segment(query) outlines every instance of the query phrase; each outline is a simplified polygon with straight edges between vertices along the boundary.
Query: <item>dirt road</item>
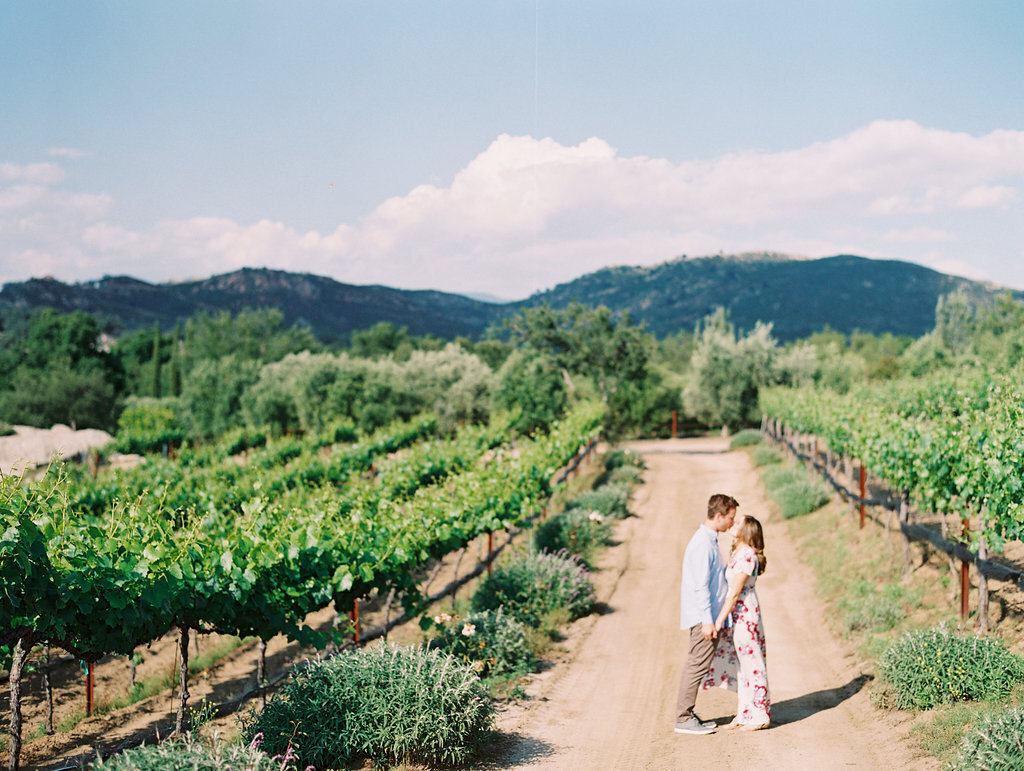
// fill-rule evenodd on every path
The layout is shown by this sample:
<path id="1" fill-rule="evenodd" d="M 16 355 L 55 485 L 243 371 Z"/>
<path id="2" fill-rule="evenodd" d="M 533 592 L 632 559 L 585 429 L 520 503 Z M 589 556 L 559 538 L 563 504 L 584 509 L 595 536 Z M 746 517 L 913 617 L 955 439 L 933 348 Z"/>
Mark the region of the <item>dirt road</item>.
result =
<path id="1" fill-rule="evenodd" d="M 644 454 L 648 469 L 632 505 L 636 515 L 620 523 L 615 546 L 606 551 L 594 577 L 606 611 L 578 622 L 571 630 L 563 660 L 534 678 L 528 688 L 530 699 L 500 716 L 500 727 L 511 739 L 500 767 L 539 769 L 847 769 L 928 769 L 938 767 L 932 760 L 915 755 L 898 720 L 870 706 L 866 679 L 845 644 L 832 637 L 822 619 L 824 610 L 814 594 L 812 575 L 798 560 L 783 523 L 774 520 L 757 476 L 745 453 L 729 452 L 724 439 L 683 439 L 630 445 Z M 714 492 L 725 492 L 739 499 L 742 511 L 758 516 L 766 526 L 767 571 L 757 585 L 765 620 L 773 721 L 770 729 L 746 734 L 722 728 L 708 737 L 674 734 L 675 697 L 684 655 L 684 633 L 678 629 L 681 560 L 687 541 L 704 517 L 707 498 Z M 736 694 L 715 688 L 698 695 L 697 710 L 702 718 L 726 724 L 735 714 Z"/>

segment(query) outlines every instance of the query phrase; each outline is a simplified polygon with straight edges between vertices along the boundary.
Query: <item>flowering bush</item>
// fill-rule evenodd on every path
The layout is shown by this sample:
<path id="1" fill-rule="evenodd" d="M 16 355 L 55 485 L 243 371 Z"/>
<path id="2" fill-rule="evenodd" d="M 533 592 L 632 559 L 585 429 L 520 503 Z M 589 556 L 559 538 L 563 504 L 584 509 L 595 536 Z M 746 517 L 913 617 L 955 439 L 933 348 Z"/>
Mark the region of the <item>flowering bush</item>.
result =
<path id="1" fill-rule="evenodd" d="M 987 716 L 973 731 L 967 734 L 961 743 L 959 753 L 952 765 L 953 769 L 967 771 L 978 769 L 1017 769 L 1024 768 L 1024 705 L 1019 705 L 999 713 Z"/>
<path id="2" fill-rule="evenodd" d="M 561 513 L 542 523 L 536 530 L 535 541 L 538 549 L 554 553 L 562 550 L 578 556 L 585 565 L 592 566 L 594 557 L 599 548 L 608 544 L 612 534 L 611 521 L 599 511 L 574 508 Z"/>
<path id="3" fill-rule="evenodd" d="M 1013 685 L 1024 678 L 1024 658 L 1007 650 L 999 640 L 992 638 L 956 635 L 941 626 L 933 629 L 909 632 L 886 649 L 878 661 L 879 672 L 893 692 L 895 706 L 901 709 L 928 709 L 944 702 L 975 700 L 1005 697 Z"/>
<path id="4" fill-rule="evenodd" d="M 567 609 L 570 619 L 580 618 L 591 611 L 595 598 L 594 590 L 585 567 L 578 558 L 565 552 L 551 553 L 542 551 L 534 554 L 521 554 L 495 568 L 494 573 L 482 581 L 472 599 L 473 610 L 495 610 L 502 606 L 507 614 L 534 628 L 539 628 L 551 611 L 561 608 Z"/>
<path id="5" fill-rule="evenodd" d="M 291 746 L 299 767 L 338 768 L 357 758 L 369 758 L 383 765 L 411 762 L 439 765 L 464 764 L 492 727 L 494 707 L 475 672 L 442 651 L 394 646 L 381 646 L 320 659 L 299 668 L 260 713 L 251 712 L 242 719 L 242 738 L 249 743 L 262 733 L 265 753 L 283 756 Z"/>
<path id="6" fill-rule="evenodd" d="M 428 647 L 443 650 L 484 677 L 529 671 L 531 656 L 524 625 L 499 608 L 472 614 L 464 621 L 446 614 L 435 615 L 434 622 L 439 628 L 435 636 L 430 640 Z"/>
<path id="7" fill-rule="evenodd" d="M 579 508 L 589 511 L 597 511 L 609 518 L 623 518 L 629 515 L 628 503 L 632 489 L 630 485 L 622 483 L 613 484 L 609 483 L 592 490 L 578 494 L 567 502 L 567 508 Z"/>
<path id="8" fill-rule="evenodd" d="M 172 739 L 159 744 L 129 749 L 106 760 L 99 759 L 92 767 L 95 771 L 176 771 L 183 768 L 192 771 L 221 771 L 226 768 L 238 771 L 295 771 L 295 757 L 288 755 L 287 749 L 281 757 L 271 758 L 259 749 L 259 739 L 243 744 L 229 744 L 216 738 L 211 742 L 201 742 L 189 734 L 179 739 Z"/>

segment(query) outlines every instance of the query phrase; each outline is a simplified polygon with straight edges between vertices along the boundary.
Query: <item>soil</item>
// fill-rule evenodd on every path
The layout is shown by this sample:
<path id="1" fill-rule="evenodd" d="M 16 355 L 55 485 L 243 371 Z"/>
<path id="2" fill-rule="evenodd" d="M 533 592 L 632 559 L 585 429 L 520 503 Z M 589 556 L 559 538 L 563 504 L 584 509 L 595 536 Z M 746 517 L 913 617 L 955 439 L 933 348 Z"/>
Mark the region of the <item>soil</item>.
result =
<path id="1" fill-rule="evenodd" d="M 702 767 L 735 769 L 852 768 L 937 769 L 937 762 L 920 754 L 908 738 L 909 720 L 871 706 L 867 691 L 869 676 L 848 643 L 833 636 L 824 620 L 825 610 L 814 593 L 810 569 L 800 562 L 784 524 L 769 504 L 747 454 L 729 451 L 725 438 L 700 438 L 631 443 L 627 445 L 644 454 L 648 469 L 631 505 L 635 515 L 618 522 L 614 545 L 604 551 L 593 575 L 601 603 L 598 612 L 571 625 L 543 667 L 524 682 L 526 697 L 501 704 L 496 738 L 477 767 L 487 769 L 668 769 Z M 744 734 L 723 728 L 735 714 L 736 694 L 718 689 L 700 693 L 696 709 L 703 719 L 714 719 L 722 727 L 707 737 L 673 733 L 676 691 L 685 654 L 685 633 L 678 629 L 679 573 L 685 545 L 704 517 L 707 498 L 714 492 L 726 492 L 740 500 L 741 510 L 758 516 L 764 524 L 769 567 L 757 586 L 765 617 L 773 724 L 766 730 Z M 114 749 L 170 732 L 176 695 L 168 691 L 122 710 L 84 720 L 69 732 L 37 737 L 43 717 L 38 673 L 22 689 L 27 695 L 23 767 L 31 769 L 70 768 L 94 755 L 93 748 Z M 255 686 L 255 644 L 244 644 L 190 683 L 193 704 L 207 697 L 220 704 Z M 84 678 L 75 662 L 68 662 L 55 672 L 57 722 L 84 708 Z M 96 696 L 99 702 L 122 694 L 127 688 L 127 663 L 124 657 L 101 662 L 96 669 Z M 144 654 L 138 676 L 176 671 L 176 638 L 156 641 Z M 268 676 L 275 678 L 290 663 L 312 654 L 277 637 L 268 644 Z M 366 630 L 383 618 L 381 601 L 359 608 Z M 420 634 L 414 623 L 394 630 L 391 640 L 414 642 Z M 459 571 L 466 574 L 485 548 L 482 542 L 471 545 Z M 307 620 L 314 626 L 333 622 L 334 609 L 325 609 Z M 229 715 L 213 725 L 228 734 L 237 729 L 237 718 Z M 452 576 L 453 559 L 431 584 L 437 590 Z M 218 643 L 214 636 L 201 636 L 200 650 Z"/>

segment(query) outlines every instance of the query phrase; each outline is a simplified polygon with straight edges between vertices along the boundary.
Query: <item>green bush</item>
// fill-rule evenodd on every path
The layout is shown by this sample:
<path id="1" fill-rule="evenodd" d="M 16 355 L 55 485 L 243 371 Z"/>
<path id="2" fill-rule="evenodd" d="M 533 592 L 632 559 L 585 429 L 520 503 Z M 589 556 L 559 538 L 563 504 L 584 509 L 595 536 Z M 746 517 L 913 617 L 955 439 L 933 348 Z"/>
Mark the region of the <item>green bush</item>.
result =
<path id="1" fill-rule="evenodd" d="M 188 771 L 221 771 L 228 768 L 237 771 L 287 771 L 295 768 L 293 757 L 272 759 L 258 748 L 259 741 L 242 744 L 231 744 L 221 741 L 205 743 L 187 735 L 180 739 L 171 739 L 159 744 L 129 749 L 106 760 L 98 759 L 91 769 L 107 771 L 178 771 L 184 769 Z"/>
<path id="2" fill-rule="evenodd" d="M 762 479 L 768 493 L 779 506 L 784 518 L 791 518 L 804 515 L 815 511 L 829 501 L 831 497 L 830 491 L 822 482 L 809 476 L 803 469 L 790 467 L 772 467 L 763 472 Z"/>
<path id="3" fill-rule="evenodd" d="M 439 628 L 438 633 L 428 643 L 429 648 L 442 650 L 473 669 L 482 677 L 496 676 L 529 671 L 532 655 L 527 641 L 526 627 L 516 619 L 504 613 L 502 608 L 474 613 L 464 620 L 444 614 L 433 617 Z"/>
<path id="4" fill-rule="evenodd" d="M 631 493 L 631 486 L 621 484 L 605 484 L 593 490 L 583 492 L 569 499 L 566 504 L 566 508 L 579 508 L 589 511 L 597 511 L 607 517 L 614 518 L 623 518 L 629 515 L 628 504 Z"/>
<path id="5" fill-rule="evenodd" d="M 621 466 L 612 470 L 607 477 L 606 483 L 613 485 L 636 486 L 642 482 L 642 470 L 634 466 Z"/>
<path id="6" fill-rule="evenodd" d="M 492 728 L 494 707 L 475 672 L 441 651 L 387 645 L 333 656 L 299 667 L 260 713 L 252 712 L 242 718 L 242 738 L 250 743 L 262 733 L 262 749 L 270 755 L 284 755 L 290 744 L 299 767 L 338 768 L 354 759 L 369 758 L 380 764 L 419 763 L 442 765 L 464 764 Z"/>
<path id="7" fill-rule="evenodd" d="M 0 420 L 0 436 L 7 436 L 14 435 L 16 432 L 12 426 Z"/>
<path id="8" fill-rule="evenodd" d="M 940 626 L 934 629 L 909 632 L 887 648 L 878 661 L 878 671 L 893 693 L 895 706 L 901 709 L 929 709 L 941 703 L 1006 697 L 1012 686 L 1024 678 L 1024 658 L 1007 650 L 998 639 L 957 635 Z"/>
<path id="9" fill-rule="evenodd" d="M 954 770 L 972 771 L 979 769 L 1024 769 L 1024 705 L 1019 705 L 1002 712 L 988 716 L 970 733 L 964 738 L 958 755 L 951 765 Z"/>
<path id="10" fill-rule="evenodd" d="M 734 449 L 751 446 L 760 445 L 764 443 L 764 438 L 760 431 L 755 429 L 744 429 L 733 435 L 730 441 L 730 449 Z"/>
<path id="11" fill-rule="evenodd" d="M 642 470 L 647 467 L 641 455 L 628 449 L 620 448 L 616 448 L 607 453 L 604 460 L 605 470 L 609 472 L 624 466 L 636 468 Z"/>
<path id="12" fill-rule="evenodd" d="M 532 628 L 540 628 L 549 614 L 556 609 L 565 608 L 572 620 L 582 617 L 591 611 L 596 597 L 588 572 L 577 557 L 561 552 L 557 553 L 539 552 L 534 554 L 521 554 L 495 568 L 494 573 L 483 580 L 471 600 L 474 611 L 495 610 L 502 606 L 506 613 Z"/>
<path id="13" fill-rule="evenodd" d="M 122 412 L 118 419 L 118 428 L 114 444 L 116 450 L 123 453 L 144 454 L 150 452 L 159 452 L 166 446 L 179 446 L 185 438 L 186 432 L 179 402 L 176 398 L 158 399 L 145 397 L 132 399 Z"/>
<path id="14" fill-rule="evenodd" d="M 599 511 L 580 508 L 571 508 L 542 523 L 537 529 L 535 535 L 535 543 L 538 549 L 553 553 L 563 550 L 570 554 L 578 556 L 585 565 L 591 566 L 598 550 L 610 541 L 612 533 L 611 521 Z"/>
<path id="15" fill-rule="evenodd" d="M 754 466 L 759 467 L 773 465 L 781 463 L 783 459 L 781 454 L 776 450 L 770 447 L 758 447 L 754 452 L 752 458 Z"/>

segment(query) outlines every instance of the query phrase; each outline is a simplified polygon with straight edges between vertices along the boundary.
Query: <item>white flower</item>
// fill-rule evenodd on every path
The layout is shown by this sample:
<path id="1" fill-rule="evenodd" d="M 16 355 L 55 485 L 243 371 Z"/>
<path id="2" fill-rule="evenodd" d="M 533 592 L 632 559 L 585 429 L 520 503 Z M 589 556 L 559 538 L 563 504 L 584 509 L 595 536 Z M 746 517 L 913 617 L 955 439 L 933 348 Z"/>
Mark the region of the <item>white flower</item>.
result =
<path id="1" fill-rule="evenodd" d="M 467 623 L 462 626 L 461 634 L 468 637 L 474 635 L 476 630 L 474 625 L 470 623 Z"/>
<path id="2" fill-rule="evenodd" d="M 439 625 L 450 622 L 452 618 L 448 613 L 442 613 L 434 616 L 434 622 Z"/>
<path id="3" fill-rule="evenodd" d="M 590 521 L 596 522 L 600 522 L 604 519 L 600 512 L 596 511 L 592 511 L 588 517 Z"/>

